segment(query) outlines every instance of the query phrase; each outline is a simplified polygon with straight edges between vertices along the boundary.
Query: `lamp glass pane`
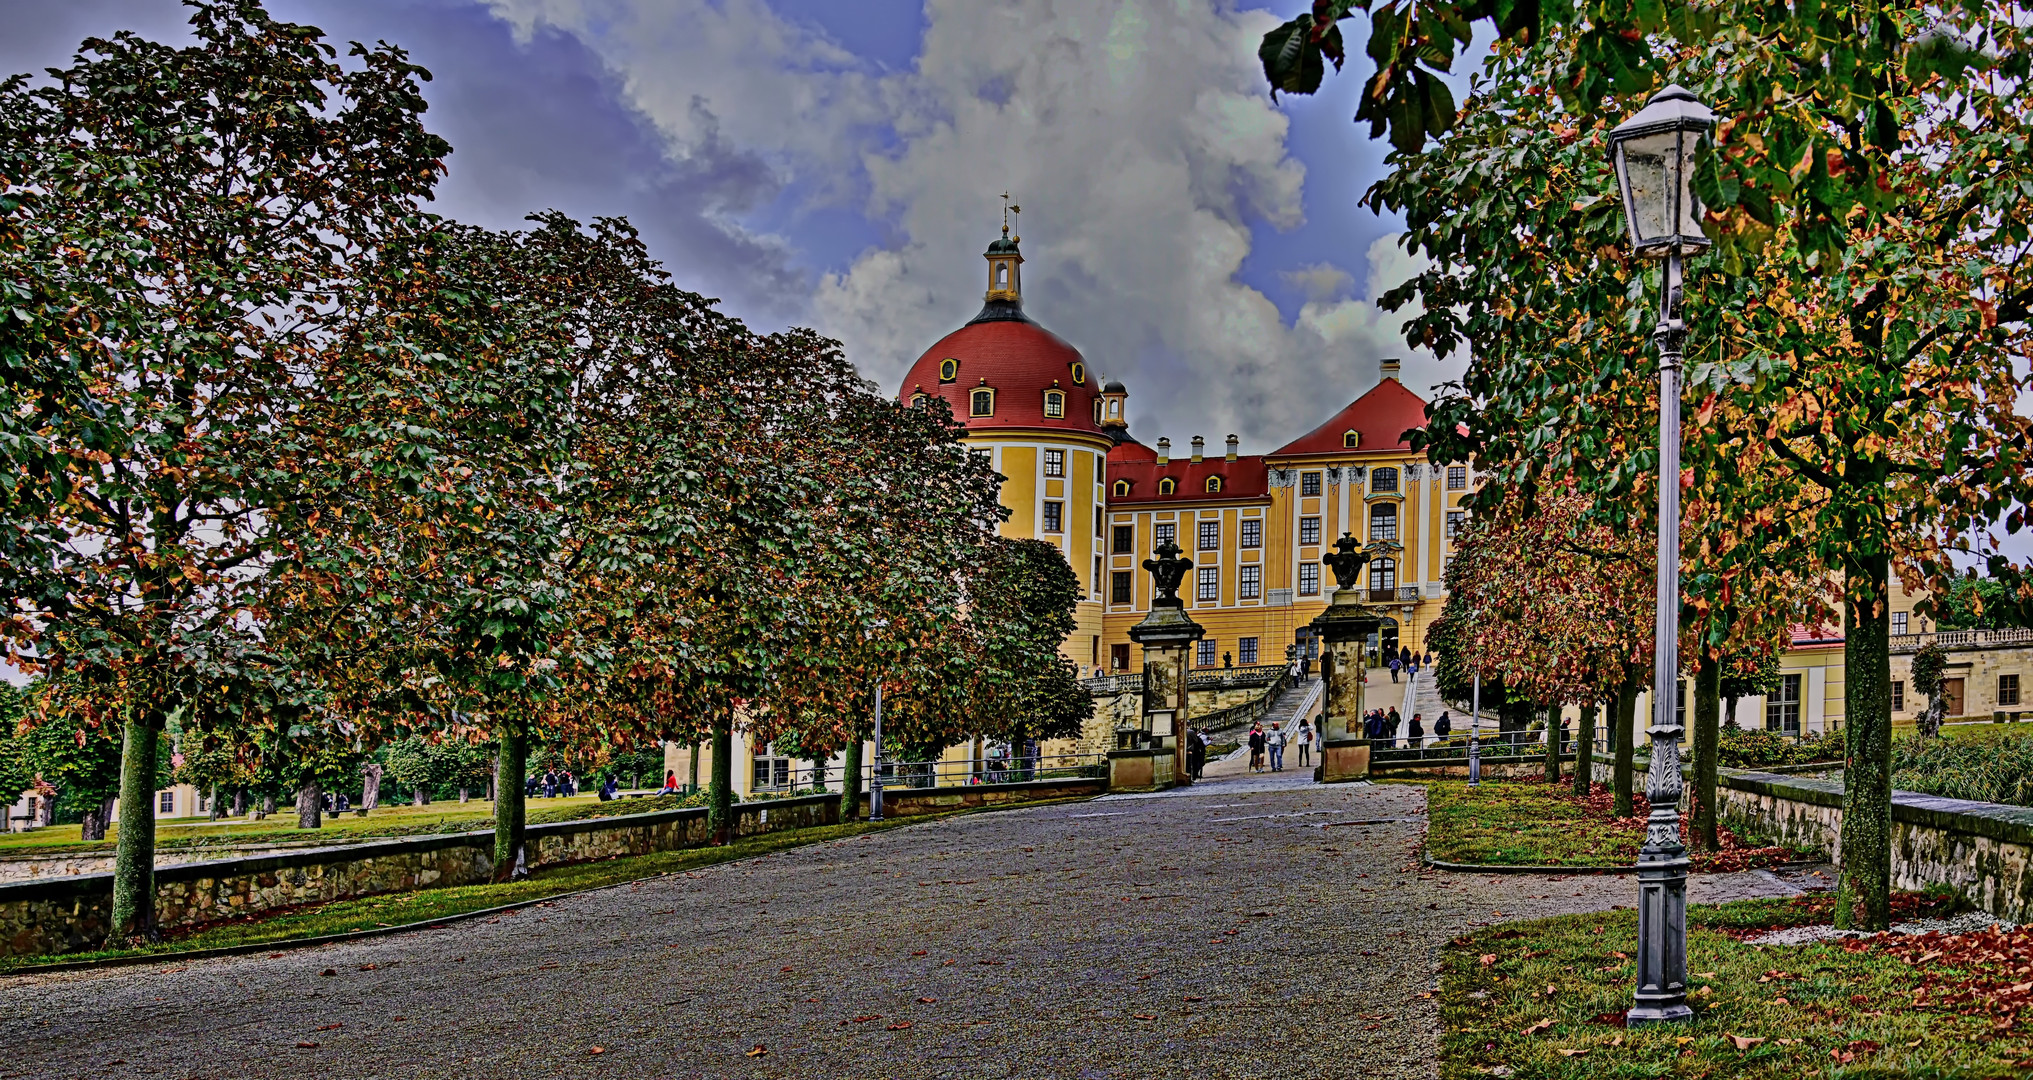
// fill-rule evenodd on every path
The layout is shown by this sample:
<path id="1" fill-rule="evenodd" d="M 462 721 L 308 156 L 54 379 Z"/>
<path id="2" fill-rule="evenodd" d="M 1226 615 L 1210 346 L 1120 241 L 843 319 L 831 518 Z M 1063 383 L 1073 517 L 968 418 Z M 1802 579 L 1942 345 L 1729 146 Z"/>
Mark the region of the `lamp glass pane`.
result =
<path id="1" fill-rule="evenodd" d="M 1672 219 L 1670 174 L 1672 165 L 1677 164 L 1676 133 L 1670 131 L 1628 139 L 1621 144 L 1621 163 L 1626 195 L 1626 210 L 1635 242 L 1640 248 L 1670 237 Z"/>
<path id="2" fill-rule="evenodd" d="M 1681 237 L 1688 239 L 1704 238 L 1705 234 L 1700 222 L 1703 207 L 1691 188 L 1695 170 L 1695 160 L 1701 138 L 1693 132 L 1685 132 L 1679 144 L 1681 159 L 1676 171 L 1679 181 L 1680 191 L 1677 205 L 1680 212 L 1680 219 L 1677 230 Z"/>

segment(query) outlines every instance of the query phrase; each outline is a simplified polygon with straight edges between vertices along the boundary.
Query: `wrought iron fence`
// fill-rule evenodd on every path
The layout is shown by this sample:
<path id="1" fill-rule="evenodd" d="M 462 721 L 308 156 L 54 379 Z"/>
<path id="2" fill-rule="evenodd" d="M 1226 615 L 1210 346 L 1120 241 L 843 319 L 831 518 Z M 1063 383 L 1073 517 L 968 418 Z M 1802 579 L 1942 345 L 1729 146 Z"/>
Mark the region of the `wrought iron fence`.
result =
<path id="1" fill-rule="evenodd" d="M 1021 757 L 991 757 L 978 760 L 899 762 L 883 762 L 881 772 L 884 787 L 920 789 L 1043 780 L 1106 777 L 1107 763 L 1105 754 L 1046 754 Z M 770 773 L 765 784 L 759 776 L 750 789 L 754 792 L 778 796 L 829 791 L 838 792 L 845 773 L 843 768 L 816 768 L 808 764 Z M 861 790 L 870 789 L 875 767 L 865 764 L 861 771 Z"/>

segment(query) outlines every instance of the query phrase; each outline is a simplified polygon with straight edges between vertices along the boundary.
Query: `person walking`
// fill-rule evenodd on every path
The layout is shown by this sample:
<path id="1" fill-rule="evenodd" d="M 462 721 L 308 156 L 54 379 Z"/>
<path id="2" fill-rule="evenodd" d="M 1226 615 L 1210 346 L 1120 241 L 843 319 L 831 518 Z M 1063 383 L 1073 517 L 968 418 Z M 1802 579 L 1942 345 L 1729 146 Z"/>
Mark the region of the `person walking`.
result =
<path id="1" fill-rule="evenodd" d="M 1387 745 L 1395 747 L 1402 725 L 1402 719 L 1397 709 L 1394 705 L 1387 711 L 1384 722 L 1384 735 Z"/>
<path id="2" fill-rule="evenodd" d="M 1265 738 L 1272 772 L 1283 771 L 1283 755 L 1287 742 L 1287 737 L 1282 730 L 1280 722 L 1273 722 L 1272 728 Z"/>
<path id="3" fill-rule="evenodd" d="M 1434 732 L 1437 738 L 1444 740 L 1451 734 L 1451 720 L 1448 712 L 1444 710 L 1442 714 L 1436 721 L 1434 727 Z"/>
<path id="4" fill-rule="evenodd" d="M 1422 747 L 1424 733 L 1421 714 L 1414 713 L 1408 727 L 1408 745 L 1415 749 Z"/>
<path id="5" fill-rule="evenodd" d="M 1209 743 L 1205 732 L 1193 727 L 1190 731 L 1189 752 L 1189 767 L 1191 775 L 1196 780 L 1202 778 Z"/>
<path id="6" fill-rule="evenodd" d="M 1263 767 L 1266 744 L 1266 736 L 1260 724 L 1253 724 L 1248 737 L 1248 744 L 1250 752 L 1250 771 L 1255 772 L 1261 771 Z"/>
<path id="7" fill-rule="evenodd" d="M 1389 662 L 1389 669 L 1393 683 L 1398 683 L 1401 667 L 1400 660 L 1394 655 Z"/>
<path id="8" fill-rule="evenodd" d="M 1306 719 L 1302 718 L 1299 725 L 1297 738 L 1298 752 L 1298 765 L 1302 768 L 1308 767 L 1310 763 L 1310 749 L 1315 737 L 1314 730 Z"/>

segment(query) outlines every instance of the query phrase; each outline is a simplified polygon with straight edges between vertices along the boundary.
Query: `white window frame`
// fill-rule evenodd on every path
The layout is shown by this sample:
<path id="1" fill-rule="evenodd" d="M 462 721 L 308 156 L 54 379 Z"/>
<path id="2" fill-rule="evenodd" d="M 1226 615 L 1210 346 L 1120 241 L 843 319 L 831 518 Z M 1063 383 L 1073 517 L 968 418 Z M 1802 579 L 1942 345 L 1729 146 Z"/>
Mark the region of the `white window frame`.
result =
<path id="1" fill-rule="evenodd" d="M 1298 576 L 1298 593 L 1302 596 L 1317 596 L 1320 592 L 1320 563 L 1308 561 L 1300 564 Z"/>
<path id="2" fill-rule="evenodd" d="M 1057 500 L 1047 500 L 1043 503 L 1042 524 L 1042 531 L 1052 533 L 1064 533 L 1064 502 Z"/>
<path id="3" fill-rule="evenodd" d="M 1196 595 L 1196 603 L 1219 603 L 1219 567 L 1203 566 L 1198 568 Z"/>
<path id="4" fill-rule="evenodd" d="M 1044 476 L 1054 478 L 1062 478 L 1066 476 L 1066 453 L 1063 449 L 1047 448 L 1044 452 Z"/>
<path id="5" fill-rule="evenodd" d="M 1238 567 L 1238 599 L 1252 600 L 1261 598 L 1262 569 L 1261 565 L 1251 564 Z"/>

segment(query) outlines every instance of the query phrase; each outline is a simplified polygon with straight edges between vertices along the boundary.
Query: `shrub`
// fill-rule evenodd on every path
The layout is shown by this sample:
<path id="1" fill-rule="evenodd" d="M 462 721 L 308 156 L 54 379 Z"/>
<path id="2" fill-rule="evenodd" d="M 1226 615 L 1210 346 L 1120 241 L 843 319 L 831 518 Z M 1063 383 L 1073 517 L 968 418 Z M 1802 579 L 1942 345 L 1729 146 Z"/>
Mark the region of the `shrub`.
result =
<path id="1" fill-rule="evenodd" d="M 1841 759 L 1840 748 L 1816 733 L 1810 733 L 1797 739 L 1784 736 L 1776 732 L 1743 729 L 1726 724 L 1721 730 L 1718 745 L 1718 761 L 1724 766 L 1742 768 L 1769 767 Z"/>
<path id="2" fill-rule="evenodd" d="M 1896 740 L 1893 746 L 1893 786 L 1897 789 L 1960 799 L 2033 806 L 2033 734 L 1998 732 L 1948 739 L 1913 737 Z"/>

